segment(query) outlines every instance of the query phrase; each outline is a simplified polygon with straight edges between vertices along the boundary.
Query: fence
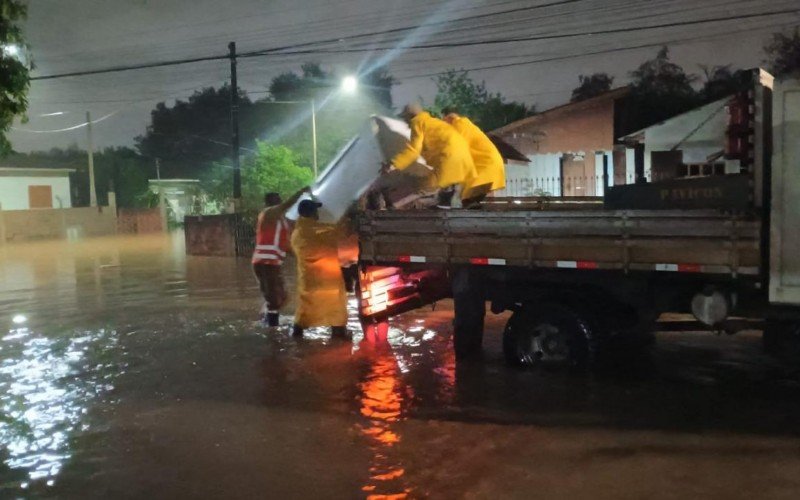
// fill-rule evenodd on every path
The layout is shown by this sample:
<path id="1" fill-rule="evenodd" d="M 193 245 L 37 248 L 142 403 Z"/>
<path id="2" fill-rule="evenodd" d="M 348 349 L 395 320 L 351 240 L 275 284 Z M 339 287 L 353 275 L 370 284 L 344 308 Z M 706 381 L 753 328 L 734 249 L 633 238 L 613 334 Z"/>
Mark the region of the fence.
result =
<path id="1" fill-rule="evenodd" d="M 579 176 L 557 177 L 511 177 L 507 178 L 505 189 L 497 192 L 497 196 L 508 197 L 522 197 L 545 196 L 564 197 L 581 196 L 600 196 L 604 195 L 603 182 L 603 176 Z M 635 183 L 633 174 L 621 176 L 610 176 L 608 180 L 609 186 Z"/>
<path id="2" fill-rule="evenodd" d="M 246 213 L 239 216 L 235 222 L 234 229 L 234 237 L 235 251 L 237 256 L 246 257 L 250 257 L 255 249 L 256 225 L 257 215 Z"/>

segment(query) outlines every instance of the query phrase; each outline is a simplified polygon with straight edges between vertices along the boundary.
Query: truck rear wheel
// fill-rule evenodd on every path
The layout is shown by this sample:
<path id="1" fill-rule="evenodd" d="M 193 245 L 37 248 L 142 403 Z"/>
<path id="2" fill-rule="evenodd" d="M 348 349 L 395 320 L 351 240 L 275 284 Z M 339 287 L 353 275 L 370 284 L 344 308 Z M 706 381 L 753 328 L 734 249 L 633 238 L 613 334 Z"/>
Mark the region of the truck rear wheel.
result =
<path id="1" fill-rule="evenodd" d="M 575 368 L 587 367 L 594 355 L 594 336 L 588 322 L 572 309 L 556 304 L 542 304 L 529 308 L 524 308 L 514 313 L 507 323 L 503 336 L 503 350 L 506 361 L 513 366 L 563 366 Z"/>

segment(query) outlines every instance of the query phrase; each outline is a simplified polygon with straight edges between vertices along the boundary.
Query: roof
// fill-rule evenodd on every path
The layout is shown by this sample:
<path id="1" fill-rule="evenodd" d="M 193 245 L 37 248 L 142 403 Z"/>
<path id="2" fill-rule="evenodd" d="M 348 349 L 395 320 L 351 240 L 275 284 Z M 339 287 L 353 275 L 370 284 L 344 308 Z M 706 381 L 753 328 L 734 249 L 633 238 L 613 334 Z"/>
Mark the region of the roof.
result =
<path id="1" fill-rule="evenodd" d="M 19 167 L 0 167 L 0 175 L 7 177 L 12 176 L 28 177 L 33 176 L 45 176 L 60 177 L 67 176 L 71 173 L 73 173 L 77 170 L 68 168 L 41 168 Z"/>
<path id="2" fill-rule="evenodd" d="M 631 91 L 630 85 L 613 89 L 594 97 L 576 102 L 570 102 L 565 104 L 519 120 L 506 125 L 491 132 L 496 135 L 509 133 L 521 127 L 532 124 L 562 112 L 575 111 L 594 106 L 602 102 L 610 100 L 617 100 L 627 96 Z"/>
<path id="3" fill-rule="evenodd" d="M 530 162 L 530 159 L 510 144 L 498 136 L 491 134 L 487 134 L 489 138 L 498 150 L 504 160 L 511 160 L 523 162 Z"/>
<path id="4" fill-rule="evenodd" d="M 691 118 L 691 121 L 698 122 L 698 128 L 700 128 L 721 111 L 727 104 L 733 95 L 731 95 L 715 101 L 708 103 L 644 128 L 626 135 L 619 138 L 620 141 L 643 141 L 645 133 L 650 130 L 670 125 L 679 121 Z"/>

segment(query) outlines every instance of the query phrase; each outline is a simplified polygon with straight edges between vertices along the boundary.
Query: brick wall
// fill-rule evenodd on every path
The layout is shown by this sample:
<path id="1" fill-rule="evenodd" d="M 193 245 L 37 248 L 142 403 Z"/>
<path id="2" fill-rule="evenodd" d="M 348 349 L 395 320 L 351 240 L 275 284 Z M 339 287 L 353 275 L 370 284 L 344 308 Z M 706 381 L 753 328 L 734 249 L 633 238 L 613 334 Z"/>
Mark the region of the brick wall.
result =
<path id="1" fill-rule="evenodd" d="M 117 228 L 115 208 L 106 207 L 80 207 L 78 208 L 18 210 L 0 211 L 0 243 L 44 239 L 63 239 L 111 235 L 116 234 Z"/>
<path id="2" fill-rule="evenodd" d="M 210 256 L 219 256 L 236 257 L 235 228 L 238 216 L 231 214 L 200 216 L 185 216 L 184 225 L 186 245 L 186 251 L 188 255 Z"/>
<path id="3" fill-rule="evenodd" d="M 119 233 L 132 234 L 155 233 L 163 231 L 163 225 L 158 207 L 150 209 L 118 209 L 117 225 Z"/>

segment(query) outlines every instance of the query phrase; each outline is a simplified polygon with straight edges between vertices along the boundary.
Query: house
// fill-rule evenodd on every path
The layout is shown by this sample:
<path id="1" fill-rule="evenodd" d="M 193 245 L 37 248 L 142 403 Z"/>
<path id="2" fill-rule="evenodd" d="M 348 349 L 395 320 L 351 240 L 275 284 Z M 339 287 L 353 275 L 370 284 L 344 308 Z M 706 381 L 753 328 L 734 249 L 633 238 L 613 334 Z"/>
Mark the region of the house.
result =
<path id="1" fill-rule="evenodd" d="M 604 161 L 608 170 L 608 185 L 632 182 L 633 166 L 627 164 L 625 146 L 616 139 L 631 131 L 629 126 L 630 118 L 626 110 L 630 87 L 621 87 L 586 100 L 566 104 L 514 122 L 491 133 L 509 143 L 529 158 L 530 164 L 508 162 L 506 167 L 507 179 L 507 189 L 499 195 L 514 196 L 529 196 L 545 194 L 556 196 L 599 196 L 603 194 Z"/>
<path id="2" fill-rule="evenodd" d="M 71 198 L 70 173 L 75 173 L 75 169 L 61 168 L 36 168 L 5 166 L 0 166 L 0 210 L 24 210 L 35 209 L 68 208 L 72 207 Z"/>
<path id="3" fill-rule="evenodd" d="M 641 159 L 645 178 L 652 183 L 669 179 L 745 173 L 752 171 L 751 165 L 764 159 L 756 157 L 752 142 L 763 140 L 768 120 L 764 118 L 764 110 L 769 107 L 769 94 L 775 78 L 761 68 L 748 71 L 751 86 L 748 90 L 735 93 L 619 138 L 628 146 L 628 157 L 631 162 L 637 147 L 644 152 Z"/>
<path id="4" fill-rule="evenodd" d="M 729 117 L 728 109 L 730 97 L 726 97 L 620 138 L 629 145 L 628 154 L 632 155 L 636 145 L 644 145 L 644 174 L 648 181 L 656 181 L 680 177 L 690 177 L 740 172 L 740 161 L 736 159 L 726 159 L 724 153 Z"/>
<path id="5" fill-rule="evenodd" d="M 186 215 L 197 215 L 205 213 L 204 202 L 199 180 L 195 179 L 151 179 L 148 181 L 149 187 L 149 191 L 155 195 L 159 195 L 159 189 L 163 194 L 167 210 L 167 215 L 173 222 L 182 223 Z"/>

